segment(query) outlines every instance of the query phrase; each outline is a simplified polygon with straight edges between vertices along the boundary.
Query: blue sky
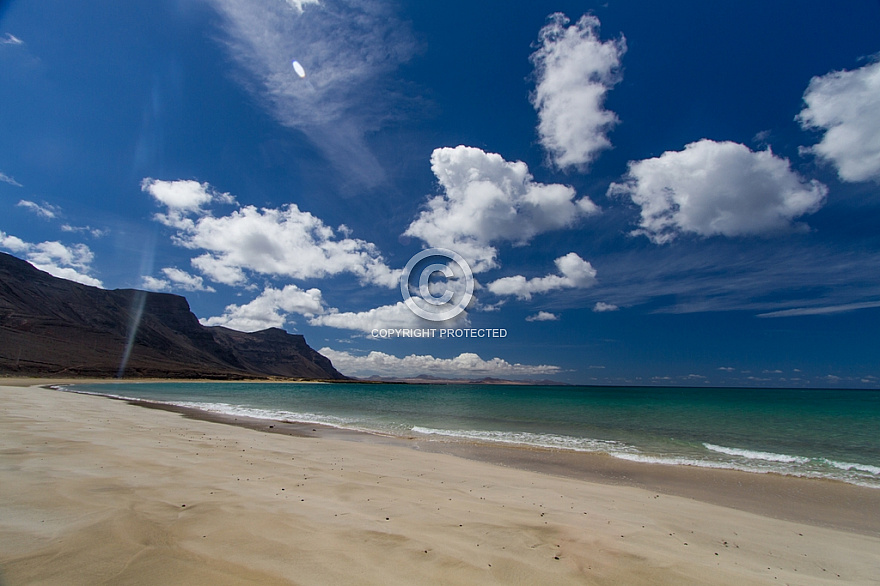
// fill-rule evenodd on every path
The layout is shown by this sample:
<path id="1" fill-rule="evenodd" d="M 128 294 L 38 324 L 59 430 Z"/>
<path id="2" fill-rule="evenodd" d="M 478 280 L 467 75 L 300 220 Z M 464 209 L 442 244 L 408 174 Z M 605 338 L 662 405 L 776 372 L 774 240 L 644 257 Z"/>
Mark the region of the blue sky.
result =
<path id="1" fill-rule="evenodd" d="M 541 378 L 588 384 L 620 384 L 879 387 L 880 322 L 880 4 L 873 2 L 511 2 L 332 0 L 174 0 L 69 2 L 0 2 L 0 247 L 51 273 L 106 288 L 146 288 L 184 294 L 203 323 L 252 330 L 278 326 L 302 335 L 347 374 Z M 429 246 L 447 248 L 465 257 L 477 286 L 467 311 L 448 323 L 422 321 L 404 306 L 398 281 L 408 259 Z M 504 328 L 508 336 L 488 339 L 374 339 L 373 328 L 440 328 Z M 305 79 L 294 72 L 293 59 L 305 67 Z"/>

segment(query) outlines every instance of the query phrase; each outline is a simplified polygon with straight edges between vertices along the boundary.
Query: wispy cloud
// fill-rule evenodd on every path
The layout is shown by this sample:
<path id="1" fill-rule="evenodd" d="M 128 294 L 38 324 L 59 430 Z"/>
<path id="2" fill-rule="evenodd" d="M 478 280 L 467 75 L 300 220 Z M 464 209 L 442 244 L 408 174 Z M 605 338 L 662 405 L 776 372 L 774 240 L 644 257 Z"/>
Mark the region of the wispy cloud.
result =
<path id="1" fill-rule="evenodd" d="M 5 37 L 0 38 L 0 45 L 23 45 L 24 41 L 8 32 L 3 36 Z"/>
<path id="2" fill-rule="evenodd" d="M 22 187 L 22 185 L 10 176 L 4 173 L 0 172 L 0 181 L 17 187 Z"/>
<path id="3" fill-rule="evenodd" d="M 603 302 L 600 301 L 595 304 L 593 308 L 593 312 L 609 312 L 618 311 L 619 307 L 616 305 Z"/>
<path id="4" fill-rule="evenodd" d="M 417 45 L 407 24 L 399 19 L 387 3 L 376 0 L 323 0 L 319 3 L 284 0 L 210 0 L 224 18 L 227 45 L 232 58 L 244 72 L 239 78 L 283 125 L 302 131 L 348 179 L 373 188 L 385 180 L 384 171 L 365 143 L 365 134 L 402 115 L 414 102 L 403 86 L 395 82 L 392 74 L 415 53 Z M 306 78 L 300 78 L 292 68 L 292 60 L 297 60 L 306 70 Z"/>
<path id="5" fill-rule="evenodd" d="M 20 200 L 17 205 L 18 207 L 22 207 L 46 219 L 55 219 L 59 213 L 59 208 L 45 202 L 42 205 L 28 200 Z"/>
<path id="6" fill-rule="evenodd" d="M 805 307 L 847 305 L 880 298 L 880 253 L 817 245 L 806 245 L 801 237 L 777 242 L 769 248 L 766 242 L 719 239 L 707 240 L 697 247 L 678 242 L 662 248 L 644 245 L 627 251 L 605 254 L 594 263 L 602 278 L 594 288 L 573 291 L 554 302 L 558 307 L 583 307 L 586 302 L 594 303 L 612 298 L 618 306 L 627 307 L 651 304 L 651 311 L 659 313 L 693 313 L 715 311 L 748 311 L 753 313 L 765 313 Z"/>
<path id="7" fill-rule="evenodd" d="M 757 317 L 769 318 L 832 314 L 853 311 L 861 309 L 875 308 L 880 307 L 880 301 L 875 301 L 871 302 L 853 303 L 848 304 L 829 306 L 796 308 L 759 314 Z"/>
<path id="8" fill-rule="evenodd" d="M 65 232 L 82 233 L 86 233 L 95 238 L 100 238 L 106 235 L 110 231 L 106 229 L 100 229 L 89 226 L 76 226 L 69 224 L 61 224 L 61 230 Z"/>

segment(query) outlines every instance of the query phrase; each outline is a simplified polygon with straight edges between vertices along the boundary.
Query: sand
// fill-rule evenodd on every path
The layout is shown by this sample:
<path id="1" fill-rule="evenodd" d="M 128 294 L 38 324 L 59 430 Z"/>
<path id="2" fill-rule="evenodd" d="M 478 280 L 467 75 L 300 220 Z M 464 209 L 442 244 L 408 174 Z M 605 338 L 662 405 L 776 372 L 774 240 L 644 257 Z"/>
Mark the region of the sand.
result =
<path id="1" fill-rule="evenodd" d="M 0 383 L 0 445 L 0 584 L 708 584 L 876 584 L 880 571 L 877 507 L 863 510 L 864 524 L 841 530 L 810 519 L 788 520 L 666 492 L 521 469 L 424 449 L 419 444 L 373 437 L 269 433 L 97 397 Z M 799 480 L 813 486 L 833 486 L 833 495 L 862 494 L 841 483 L 776 477 L 776 483 Z M 798 484 L 791 484 L 790 499 L 810 507 Z M 852 510 L 846 498 L 823 506 Z"/>

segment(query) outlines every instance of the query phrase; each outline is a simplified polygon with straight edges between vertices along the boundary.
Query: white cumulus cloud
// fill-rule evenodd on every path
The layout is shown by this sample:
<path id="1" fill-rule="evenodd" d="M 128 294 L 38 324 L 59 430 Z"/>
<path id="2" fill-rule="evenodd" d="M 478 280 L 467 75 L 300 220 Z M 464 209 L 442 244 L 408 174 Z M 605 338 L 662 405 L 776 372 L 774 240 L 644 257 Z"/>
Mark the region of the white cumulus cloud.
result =
<path id="1" fill-rule="evenodd" d="M 603 302 L 598 302 L 594 305 L 593 310 L 595 312 L 611 312 L 619 310 L 619 307 L 616 305 Z"/>
<path id="2" fill-rule="evenodd" d="M 141 181 L 141 189 L 152 196 L 159 203 L 167 207 L 170 213 L 179 214 L 187 212 L 200 212 L 205 205 L 213 202 L 231 204 L 235 203 L 235 199 L 229 194 L 216 191 L 207 183 L 202 183 L 192 180 L 182 180 L 168 181 L 146 178 Z"/>
<path id="3" fill-rule="evenodd" d="M 545 311 L 541 311 L 536 314 L 528 316 L 524 319 L 528 322 L 545 321 L 559 321 L 559 316 L 555 314 Z"/>
<path id="4" fill-rule="evenodd" d="M 840 179 L 851 182 L 874 180 L 880 183 L 880 60 L 852 71 L 837 71 L 812 79 L 804 95 L 806 106 L 796 118 L 804 129 L 820 129 L 826 131 L 821 142 L 805 150 L 833 163 L 837 169 Z"/>
<path id="5" fill-rule="evenodd" d="M 531 98 L 539 116 L 538 131 L 541 143 L 548 152 L 553 163 L 558 167 L 584 167 L 594 160 L 599 152 L 612 146 L 606 134 L 618 121 L 617 115 L 603 108 L 606 94 L 620 79 L 619 69 L 621 59 L 626 50 L 625 38 L 601 42 L 598 36 L 600 20 L 593 15 L 584 15 L 573 26 L 565 15 L 558 13 L 550 16 L 550 22 L 539 32 L 540 46 L 531 58 L 535 68 L 537 84 Z"/>
<path id="6" fill-rule="evenodd" d="M 570 226 L 581 217 L 599 212 L 597 206 L 587 197 L 577 198 L 573 187 L 557 184 L 536 183 L 524 162 L 507 162 L 499 155 L 471 147 L 460 146 L 453 148 L 437 148 L 431 156 L 432 169 L 444 193 L 430 199 L 426 207 L 405 231 L 406 235 L 419 238 L 431 246 L 452 249 L 466 259 L 475 273 L 495 268 L 497 251 L 493 244 L 503 242 L 526 244 L 537 234 Z"/>
<path id="7" fill-rule="evenodd" d="M 303 279 L 327 277 L 347 272 L 356 275 L 363 281 L 390 287 L 397 287 L 400 271 L 392 271 L 384 262 L 374 244 L 350 237 L 338 238 L 335 232 L 318 218 L 292 204 L 279 209 L 244 206 L 225 216 L 216 217 L 202 207 L 211 202 L 229 203 L 235 200 L 228 194 L 218 194 L 207 185 L 194 182 L 161 182 L 145 179 L 144 188 L 162 204 L 168 206 L 168 213 L 155 215 L 157 220 L 175 229 L 174 242 L 184 247 L 205 252 L 191 260 L 193 266 L 213 281 L 230 285 L 244 285 L 247 281 L 247 273 Z"/>
<path id="8" fill-rule="evenodd" d="M 321 291 L 315 288 L 303 290 L 295 285 L 288 285 L 280 289 L 268 287 L 257 297 L 249 303 L 242 305 L 232 304 L 226 307 L 222 315 L 199 320 L 205 326 L 222 326 L 239 331 L 250 332 L 262 330 L 273 327 L 281 327 L 288 322 L 290 314 L 297 314 L 309 317 L 324 312 L 324 304 Z"/>
<path id="9" fill-rule="evenodd" d="M 150 275 L 142 276 L 141 285 L 142 288 L 148 291 L 153 291 L 158 292 L 170 290 L 171 286 L 169 281 L 164 279 L 158 278 Z"/>
<path id="10" fill-rule="evenodd" d="M 309 323 L 316 326 L 327 326 L 342 329 L 346 329 L 369 333 L 376 329 L 414 329 L 462 327 L 469 323 L 465 312 L 449 320 L 441 322 L 436 322 L 423 319 L 415 315 L 402 301 L 392 305 L 381 306 L 360 312 L 340 312 L 334 308 L 323 314 L 312 318 Z"/>
<path id="11" fill-rule="evenodd" d="M 584 288 L 592 286 L 595 282 L 596 271 L 589 262 L 585 261 L 576 253 L 572 252 L 564 256 L 558 258 L 554 261 L 560 274 L 528 279 L 520 275 L 502 278 L 488 284 L 487 288 L 493 293 L 500 296 L 507 295 L 513 295 L 520 299 L 531 299 L 533 294 L 546 293 L 557 289 L 568 288 Z"/>
<path id="12" fill-rule="evenodd" d="M 23 255 L 26 260 L 39 269 L 57 277 L 96 287 L 104 287 L 100 280 L 89 275 L 94 255 L 87 245 L 83 244 L 65 245 L 57 241 L 47 241 L 39 243 L 30 243 L 0 231 L 0 247 L 13 253 Z"/>
<path id="13" fill-rule="evenodd" d="M 330 359 L 338 370 L 350 376 L 370 376 L 374 375 L 402 377 L 410 377 L 425 374 L 443 377 L 525 376 L 542 375 L 554 375 L 562 370 L 556 365 L 528 365 L 517 363 L 512 363 L 497 357 L 487 360 L 474 353 L 462 353 L 456 357 L 445 359 L 427 355 L 411 355 L 400 357 L 377 351 L 361 356 L 325 347 L 318 352 Z"/>
<path id="14" fill-rule="evenodd" d="M 166 276 L 163 280 L 149 276 L 145 276 L 143 280 L 144 287 L 150 290 L 159 291 L 177 289 L 194 292 L 198 291 L 211 292 L 215 292 L 214 288 L 205 285 L 202 277 L 190 274 L 180 269 L 173 267 L 167 267 L 162 269 L 162 273 Z"/>
<path id="15" fill-rule="evenodd" d="M 790 229 L 794 218 L 817 211 L 824 201 L 828 189 L 816 180 L 807 181 L 792 170 L 787 159 L 776 156 L 769 150 L 754 152 L 742 144 L 705 139 L 689 144 L 681 151 L 667 151 L 659 157 L 631 162 L 623 183 L 611 183 L 608 194 L 629 196 L 641 209 L 640 229 L 634 234 L 643 234 L 657 244 L 673 241 L 681 232 L 707 236 L 719 235 L 730 236 L 752 235 Z"/>

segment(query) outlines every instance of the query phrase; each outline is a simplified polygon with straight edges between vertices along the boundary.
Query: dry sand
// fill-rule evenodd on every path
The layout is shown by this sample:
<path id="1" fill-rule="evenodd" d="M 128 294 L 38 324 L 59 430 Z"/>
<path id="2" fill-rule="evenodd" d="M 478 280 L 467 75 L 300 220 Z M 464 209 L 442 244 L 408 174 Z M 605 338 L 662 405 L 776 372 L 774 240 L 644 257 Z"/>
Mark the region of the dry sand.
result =
<path id="1" fill-rule="evenodd" d="M 862 511 L 867 523 L 844 530 L 770 517 L 752 512 L 631 486 L 613 485 L 496 465 L 373 438 L 361 442 L 335 436 L 303 437 L 275 434 L 138 407 L 100 397 L 71 394 L 34 387 L 1 386 L 0 391 L 0 584 L 588 584 L 876 584 L 880 573 L 880 541 L 876 507 Z M 836 494 L 863 494 L 839 483 L 803 480 L 811 486 L 833 485 Z M 791 500 L 805 500 L 799 489 L 791 491 Z"/>

